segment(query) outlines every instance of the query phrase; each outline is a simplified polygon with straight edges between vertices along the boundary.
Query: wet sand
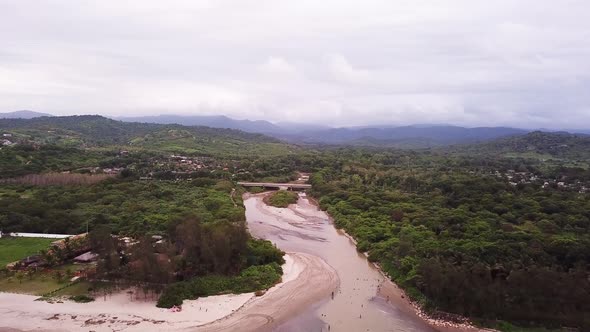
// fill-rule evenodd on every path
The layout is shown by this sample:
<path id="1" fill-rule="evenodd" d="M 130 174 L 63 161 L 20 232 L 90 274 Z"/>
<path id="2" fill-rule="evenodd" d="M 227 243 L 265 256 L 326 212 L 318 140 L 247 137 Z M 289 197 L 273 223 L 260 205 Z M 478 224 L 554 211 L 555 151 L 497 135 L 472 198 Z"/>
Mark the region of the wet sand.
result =
<path id="1" fill-rule="evenodd" d="M 336 270 L 340 282 L 334 293 L 333 299 L 331 294 L 288 321 L 276 327 L 274 331 L 329 331 L 358 331 L 478 331 L 478 329 L 455 325 L 441 326 L 442 322 L 429 320 L 408 299 L 401 290 L 394 284 L 373 264 L 368 261 L 365 255 L 358 253 L 354 241 L 344 233 L 336 229 L 325 212 L 321 211 L 304 196 L 300 197 L 298 203 L 284 209 L 267 206 L 262 200 L 266 193 L 256 195 L 246 194 L 244 200 L 249 230 L 254 236 L 270 240 L 283 250 L 294 252 L 302 252 L 321 257 Z"/>
<path id="2" fill-rule="evenodd" d="M 208 325 L 198 327 L 193 331 L 204 331 L 208 332 L 219 331 L 274 331 L 282 323 L 300 314 L 307 308 L 327 297 L 338 284 L 338 274 L 325 261 L 316 256 L 300 253 L 290 253 L 290 255 L 302 260 L 304 268 L 297 278 L 290 282 L 284 283 L 279 290 L 266 294 L 258 300 L 246 306 L 234 314 Z"/>

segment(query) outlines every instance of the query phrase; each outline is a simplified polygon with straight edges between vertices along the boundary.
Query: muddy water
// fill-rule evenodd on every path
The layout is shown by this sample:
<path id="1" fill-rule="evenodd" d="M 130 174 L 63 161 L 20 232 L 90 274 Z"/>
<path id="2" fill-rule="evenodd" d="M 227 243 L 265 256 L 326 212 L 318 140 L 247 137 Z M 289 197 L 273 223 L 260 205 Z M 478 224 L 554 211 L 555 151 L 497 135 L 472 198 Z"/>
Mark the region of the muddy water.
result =
<path id="1" fill-rule="evenodd" d="M 268 206 L 262 201 L 263 194 L 245 197 L 246 215 L 249 229 L 254 236 L 270 240 L 284 251 L 302 252 L 320 256 L 337 271 L 340 280 L 339 287 L 334 290 L 334 297 L 330 296 L 312 307 L 304 309 L 302 313 L 274 329 L 276 331 L 426 331 L 435 331 L 410 312 L 407 307 L 396 306 L 396 299 L 387 299 L 377 295 L 379 288 L 389 283 L 367 259 L 364 255 L 358 253 L 354 243 L 331 224 L 328 216 L 307 200 L 303 194 L 296 204 L 287 209 L 281 209 Z"/>

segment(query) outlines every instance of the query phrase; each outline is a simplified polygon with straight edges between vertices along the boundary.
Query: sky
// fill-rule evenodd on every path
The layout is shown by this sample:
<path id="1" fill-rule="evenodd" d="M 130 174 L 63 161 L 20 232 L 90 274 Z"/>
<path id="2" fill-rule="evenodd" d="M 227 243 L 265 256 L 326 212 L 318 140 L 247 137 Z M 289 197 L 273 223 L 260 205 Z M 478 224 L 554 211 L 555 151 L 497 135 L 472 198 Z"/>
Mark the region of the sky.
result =
<path id="1" fill-rule="evenodd" d="M 467 126 L 509 126 L 525 128 L 575 129 L 590 128 L 590 2 L 586 0 L 396 0 L 374 1 L 319 0 L 152 1 L 146 0 L 108 1 L 0 0 L 0 112 L 30 110 L 58 115 L 87 114 L 122 116 L 169 114 L 196 115 L 225 115 L 240 119 L 302 122 L 333 126 L 431 124 L 451 124 Z"/>

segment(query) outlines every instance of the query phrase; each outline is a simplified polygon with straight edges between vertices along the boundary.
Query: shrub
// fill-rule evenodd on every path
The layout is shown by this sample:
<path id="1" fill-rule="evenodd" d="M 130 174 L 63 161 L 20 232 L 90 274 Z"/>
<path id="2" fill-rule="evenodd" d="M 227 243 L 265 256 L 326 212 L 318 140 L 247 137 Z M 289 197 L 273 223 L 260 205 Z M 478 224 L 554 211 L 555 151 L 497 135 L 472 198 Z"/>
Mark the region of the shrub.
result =
<path id="1" fill-rule="evenodd" d="M 71 296 L 69 299 L 75 302 L 80 303 L 86 303 L 91 302 L 95 300 L 94 298 L 86 295 L 78 295 L 74 296 Z"/>
<path id="2" fill-rule="evenodd" d="M 299 197 L 297 193 L 290 191 L 278 191 L 265 198 L 265 202 L 270 205 L 277 207 L 284 208 L 288 207 L 288 205 L 296 203 Z"/>
<path id="3" fill-rule="evenodd" d="M 175 283 L 168 286 L 158 300 L 157 306 L 163 308 L 169 308 L 182 305 L 184 299 L 195 299 L 202 296 L 207 296 L 228 293 L 244 293 L 253 292 L 268 289 L 281 280 L 282 273 L 282 269 L 280 265 L 275 262 L 265 265 L 251 266 L 242 271 L 240 275 L 232 277 L 213 275 L 193 278 L 192 280 Z"/>

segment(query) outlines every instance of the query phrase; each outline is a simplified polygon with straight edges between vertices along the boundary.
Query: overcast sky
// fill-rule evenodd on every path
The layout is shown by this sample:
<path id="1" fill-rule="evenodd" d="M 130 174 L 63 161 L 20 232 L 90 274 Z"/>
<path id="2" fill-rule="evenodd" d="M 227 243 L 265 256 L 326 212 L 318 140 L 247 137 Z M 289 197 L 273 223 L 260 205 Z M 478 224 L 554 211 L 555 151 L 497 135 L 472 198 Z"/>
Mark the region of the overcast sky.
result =
<path id="1" fill-rule="evenodd" d="M 506 125 L 530 128 L 590 128 L 590 0 L 419 0 L 349 1 L 339 0 L 283 1 L 279 0 L 101 1 L 0 0 L 0 113 L 25 109 L 59 115 L 94 114 L 125 116 L 165 114 L 224 114 L 232 117 L 276 121 L 312 122 L 335 126 L 378 124 L 443 123 L 473 126 Z"/>

